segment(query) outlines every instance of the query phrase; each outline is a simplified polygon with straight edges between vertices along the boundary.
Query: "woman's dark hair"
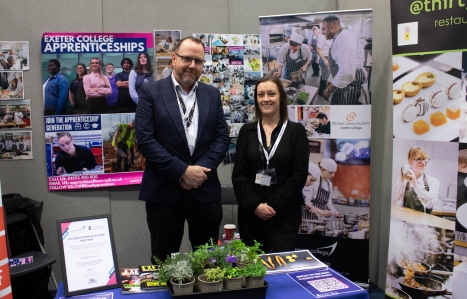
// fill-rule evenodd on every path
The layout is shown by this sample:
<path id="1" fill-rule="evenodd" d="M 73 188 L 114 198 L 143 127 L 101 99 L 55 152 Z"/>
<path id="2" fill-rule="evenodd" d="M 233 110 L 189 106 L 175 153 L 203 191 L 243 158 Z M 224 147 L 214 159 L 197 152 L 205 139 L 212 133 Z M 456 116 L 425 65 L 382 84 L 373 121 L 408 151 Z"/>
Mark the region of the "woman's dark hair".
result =
<path id="1" fill-rule="evenodd" d="M 51 59 L 50 58 L 49 63 L 51 62 L 54 63 L 58 68 L 60 72 L 61 66 L 61 65 L 59 61 L 60 60 L 55 59 Z"/>
<path id="2" fill-rule="evenodd" d="M 168 42 L 172 43 L 172 38 L 170 36 L 165 40 Z"/>
<path id="3" fill-rule="evenodd" d="M 87 75 L 87 71 L 86 66 L 84 63 L 78 63 L 76 67 L 77 68 L 78 66 L 82 66 L 83 67 L 85 72 L 84 72 L 83 76 L 86 75 Z M 77 72 L 76 73 L 76 78 L 74 79 L 79 79 L 79 76 Z"/>
<path id="4" fill-rule="evenodd" d="M 130 70 L 133 66 L 133 63 L 131 59 L 129 58 L 123 58 L 121 62 L 121 65 L 123 69 L 123 65 L 126 61 L 130 66 Z"/>
<path id="5" fill-rule="evenodd" d="M 139 53 L 138 57 L 137 58 L 137 62 L 134 70 L 137 74 L 138 75 L 142 75 L 143 73 L 143 67 L 140 63 L 140 59 L 141 55 L 144 55 L 146 57 L 147 61 L 146 66 L 145 65 L 148 75 L 152 75 L 154 72 L 154 71 L 151 64 L 151 60 L 149 54 L 145 53 Z"/>
<path id="6" fill-rule="evenodd" d="M 279 92 L 280 100 L 279 107 L 280 105 L 280 116 L 283 121 L 288 120 L 287 101 L 287 96 L 281 81 L 277 76 L 273 75 L 266 75 L 261 78 L 257 83 L 255 87 L 254 95 L 255 103 L 255 121 L 259 121 L 262 117 L 260 108 L 259 107 L 257 95 L 257 89 L 259 85 L 261 83 L 270 81 L 276 84 L 277 87 Z"/>

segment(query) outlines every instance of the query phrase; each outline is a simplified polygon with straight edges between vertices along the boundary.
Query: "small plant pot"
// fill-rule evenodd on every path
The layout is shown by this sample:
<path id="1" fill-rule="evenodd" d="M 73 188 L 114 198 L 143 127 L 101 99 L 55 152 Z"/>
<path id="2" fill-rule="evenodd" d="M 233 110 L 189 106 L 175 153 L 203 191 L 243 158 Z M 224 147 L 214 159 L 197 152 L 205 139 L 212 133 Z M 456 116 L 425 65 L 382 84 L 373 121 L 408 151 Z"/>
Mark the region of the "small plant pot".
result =
<path id="1" fill-rule="evenodd" d="M 202 275 L 198 276 L 198 287 L 201 293 L 205 293 L 216 292 L 220 291 L 222 286 L 222 280 L 211 282 L 212 281 L 207 281 L 206 277 L 203 273 Z"/>
<path id="2" fill-rule="evenodd" d="M 174 294 L 175 295 L 183 295 L 192 294 L 193 292 L 193 287 L 195 279 L 193 278 L 191 282 L 179 284 L 171 280 L 170 282 L 171 282 Z"/>
<path id="3" fill-rule="evenodd" d="M 236 267 L 240 268 L 241 269 L 242 269 L 248 264 L 242 263 L 236 263 Z M 242 287 L 246 287 L 246 279 L 243 275 L 242 282 Z"/>
<path id="4" fill-rule="evenodd" d="M 242 279 L 244 278 L 243 276 L 241 277 L 234 278 L 228 279 L 230 278 L 224 278 L 224 289 L 227 290 L 234 290 L 241 289 L 242 287 Z"/>
<path id="5" fill-rule="evenodd" d="M 253 277 L 247 277 L 246 280 L 246 287 L 248 288 L 252 288 L 263 287 L 264 285 L 264 276 L 259 277 L 255 277 L 251 276 Z"/>

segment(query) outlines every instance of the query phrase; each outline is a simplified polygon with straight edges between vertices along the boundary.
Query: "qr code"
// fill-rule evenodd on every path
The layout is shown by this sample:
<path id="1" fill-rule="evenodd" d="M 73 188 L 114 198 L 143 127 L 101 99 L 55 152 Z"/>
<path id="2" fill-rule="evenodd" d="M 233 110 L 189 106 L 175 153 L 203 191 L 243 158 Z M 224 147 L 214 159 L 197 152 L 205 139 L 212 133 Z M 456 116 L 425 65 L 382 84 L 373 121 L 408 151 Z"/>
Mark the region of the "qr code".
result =
<path id="1" fill-rule="evenodd" d="M 339 290 L 349 288 L 349 286 L 345 284 L 333 277 L 331 278 L 322 279 L 318 280 L 308 281 L 308 283 L 318 290 L 320 292 L 325 292 Z"/>

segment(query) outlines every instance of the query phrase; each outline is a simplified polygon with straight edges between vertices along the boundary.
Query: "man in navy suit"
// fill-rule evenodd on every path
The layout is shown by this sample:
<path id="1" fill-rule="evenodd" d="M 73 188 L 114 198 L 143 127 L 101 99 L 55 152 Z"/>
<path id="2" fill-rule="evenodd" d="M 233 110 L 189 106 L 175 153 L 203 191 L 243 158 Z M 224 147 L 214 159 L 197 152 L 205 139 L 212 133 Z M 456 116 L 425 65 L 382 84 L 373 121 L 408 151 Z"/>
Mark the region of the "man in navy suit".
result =
<path id="1" fill-rule="evenodd" d="M 138 149 L 146 159 L 139 199 L 146 201 L 147 221 L 151 237 L 151 250 L 154 257 L 163 260 L 171 253 L 178 252 L 183 236 L 185 219 L 189 226 L 189 237 L 192 247 L 207 243 L 210 238 L 217 240 L 222 217 L 221 188 L 217 173 L 217 169 L 229 147 L 230 141 L 219 92 L 216 88 L 197 81 L 202 73 L 204 64 L 204 48 L 200 40 L 192 37 L 188 37 L 181 40 L 175 47 L 172 54 L 173 70 L 172 75 L 164 79 L 144 85 L 139 89 L 139 100 L 136 113 L 136 134 Z"/>

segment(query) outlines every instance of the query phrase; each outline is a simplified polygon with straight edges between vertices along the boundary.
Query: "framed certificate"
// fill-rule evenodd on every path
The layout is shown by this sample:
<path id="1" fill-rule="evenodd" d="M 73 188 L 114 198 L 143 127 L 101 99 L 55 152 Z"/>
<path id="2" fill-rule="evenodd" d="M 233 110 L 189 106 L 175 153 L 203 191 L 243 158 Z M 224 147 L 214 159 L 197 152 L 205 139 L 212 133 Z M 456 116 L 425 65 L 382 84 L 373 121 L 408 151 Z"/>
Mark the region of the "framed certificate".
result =
<path id="1" fill-rule="evenodd" d="M 108 289 L 120 287 L 120 282 L 116 275 L 116 269 L 119 269 L 117 262 L 110 215 L 99 215 L 71 219 L 57 220 L 57 228 L 59 240 L 59 247 L 62 263 L 62 275 L 64 286 L 64 292 L 66 297 L 94 292 Z"/>

